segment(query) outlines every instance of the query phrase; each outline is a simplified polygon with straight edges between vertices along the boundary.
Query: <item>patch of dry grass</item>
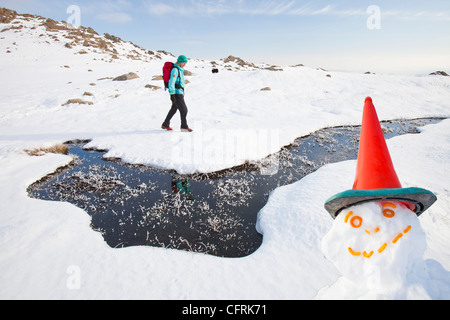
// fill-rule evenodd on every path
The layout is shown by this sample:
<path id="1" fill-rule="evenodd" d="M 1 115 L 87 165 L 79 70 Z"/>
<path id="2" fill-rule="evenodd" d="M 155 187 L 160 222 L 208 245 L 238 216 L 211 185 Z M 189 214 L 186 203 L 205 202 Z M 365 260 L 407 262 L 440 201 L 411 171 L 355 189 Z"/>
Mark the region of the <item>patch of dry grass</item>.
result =
<path id="1" fill-rule="evenodd" d="M 64 104 L 62 105 L 65 106 L 71 104 L 82 104 L 93 105 L 93 102 L 83 101 L 85 100 L 79 99 L 70 99 Z"/>
<path id="2" fill-rule="evenodd" d="M 57 145 L 50 147 L 45 147 L 37 148 L 29 150 L 30 149 L 24 150 L 29 156 L 42 156 L 49 153 L 58 154 L 62 154 L 67 155 L 69 150 L 67 146 L 62 144 L 57 144 Z"/>

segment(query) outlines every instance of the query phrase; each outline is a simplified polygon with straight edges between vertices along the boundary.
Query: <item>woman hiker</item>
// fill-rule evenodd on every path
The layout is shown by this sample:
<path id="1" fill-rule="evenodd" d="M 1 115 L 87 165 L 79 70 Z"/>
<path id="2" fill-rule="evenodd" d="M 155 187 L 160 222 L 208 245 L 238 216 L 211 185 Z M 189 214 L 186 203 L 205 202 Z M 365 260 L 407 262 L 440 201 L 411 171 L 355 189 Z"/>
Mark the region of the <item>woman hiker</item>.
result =
<path id="1" fill-rule="evenodd" d="M 173 65 L 173 68 L 170 74 L 170 79 L 168 83 L 168 87 L 172 103 L 172 106 L 163 124 L 162 125 L 162 129 L 170 131 L 174 130 L 170 126 L 170 122 L 173 117 L 178 110 L 180 112 L 181 120 L 181 132 L 192 132 L 187 123 L 187 116 L 188 110 L 184 98 L 185 79 L 184 78 L 184 69 L 183 69 L 188 61 L 184 55 L 180 55 L 177 60 L 177 63 Z"/>

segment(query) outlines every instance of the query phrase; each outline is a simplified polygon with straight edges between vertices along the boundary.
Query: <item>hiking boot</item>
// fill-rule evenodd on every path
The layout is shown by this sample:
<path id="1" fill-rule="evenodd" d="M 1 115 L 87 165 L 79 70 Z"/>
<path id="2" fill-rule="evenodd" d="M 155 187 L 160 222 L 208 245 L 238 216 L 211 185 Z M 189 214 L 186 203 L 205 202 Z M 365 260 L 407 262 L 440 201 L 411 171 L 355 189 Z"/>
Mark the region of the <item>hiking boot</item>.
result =
<path id="1" fill-rule="evenodd" d="M 163 125 L 162 126 L 161 128 L 164 130 L 170 131 L 174 130 L 173 129 L 169 127 L 167 127 Z"/>
<path id="2" fill-rule="evenodd" d="M 193 130 L 189 128 L 183 128 L 182 127 L 181 132 L 193 132 Z"/>

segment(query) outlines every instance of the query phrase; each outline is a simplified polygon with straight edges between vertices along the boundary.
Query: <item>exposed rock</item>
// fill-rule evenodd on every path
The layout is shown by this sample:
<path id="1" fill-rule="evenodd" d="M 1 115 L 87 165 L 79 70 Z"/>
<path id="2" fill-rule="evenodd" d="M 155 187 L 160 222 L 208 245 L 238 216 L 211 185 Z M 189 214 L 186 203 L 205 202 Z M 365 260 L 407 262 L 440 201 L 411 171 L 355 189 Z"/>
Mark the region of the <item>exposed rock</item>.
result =
<path id="1" fill-rule="evenodd" d="M 269 87 L 264 87 L 266 88 L 262 88 L 261 91 L 271 91 L 271 88 Z"/>
<path id="2" fill-rule="evenodd" d="M 252 63 L 247 62 L 240 58 L 231 55 L 229 56 L 223 60 L 224 63 L 228 63 L 233 62 L 237 64 L 242 67 L 247 67 L 258 68 Z"/>
<path id="3" fill-rule="evenodd" d="M 97 35 L 99 35 L 95 30 L 90 27 L 89 26 L 86 30 L 86 32 L 91 34 L 99 36 Z"/>
<path id="4" fill-rule="evenodd" d="M 255 69 L 274 71 L 284 71 L 281 67 L 273 65 L 269 66 L 269 65 L 258 66 L 252 63 L 245 61 L 240 58 L 231 55 L 224 59 L 223 60 L 224 63 L 229 63 L 233 62 L 237 64 L 239 68 L 234 68 L 241 71 L 240 67 L 244 68 L 247 68 L 251 70 L 257 70 Z M 224 65 L 225 69 L 231 71 L 233 70 L 233 67 L 230 65 Z M 215 67 L 216 63 L 215 62 L 211 64 Z"/>
<path id="5" fill-rule="evenodd" d="M 70 99 L 64 104 L 63 105 L 63 106 L 71 104 L 82 104 L 93 105 L 93 102 L 83 101 L 85 100 L 79 99 Z"/>
<path id="6" fill-rule="evenodd" d="M 47 31 L 39 36 L 42 37 L 47 37 L 53 41 L 63 41 L 65 48 L 77 51 L 73 54 L 104 53 L 109 54 L 111 59 L 109 62 L 125 57 L 129 59 L 146 61 L 163 59 L 162 54 L 174 56 L 166 51 L 158 51 L 162 55 L 158 55 L 153 51 L 144 49 L 130 42 L 126 42 L 119 38 L 113 35 L 105 33 L 101 37 L 93 28 L 80 26 L 76 27 L 64 21 L 59 22 L 54 20 L 34 15 L 26 14 L 19 14 L 15 11 L 3 8 L 0 8 L 0 23 L 15 23 L 15 25 L 10 25 L 5 28 L 0 28 L 0 32 L 4 32 L 12 30 L 17 32 L 21 29 L 25 28 L 29 28 L 33 30 L 43 26 Z M 21 21 L 32 21 L 37 22 L 31 26 L 21 24 Z M 133 45 L 134 49 L 129 50 L 129 44 Z"/>
<path id="7" fill-rule="evenodd" d="M 156 91 L 160 89 L 161 89 L 161 87 L 153 85 L 148 84 L 144 87 L 147 88 L 148 88 L 152 90 L 152 91 Z"/>
<path id="8" fill-rule="evenodd" d="M 437 71 L 429 74 L 432 75 L 436 75 L 445 76 L 449 76 L 446 72 L 442 71 Z"/>
<path id="9" fill-rule="evenodd" d="M 4 8 L 0 8 L 0 23 L 4 23 L 6 24 L 12 22 L 17 16 L 17 12 L 15 11 Z"/>
<path id="10" fill-rule="evenodd" d="M 141 78 L 138 75 L 132 72 L 130 72 L 130 73 L 119 76 L 113 79 L 113 81 L 126 81 L 134 79 Z"/>
<path id="11" fill-rule="evenodd" d="M 105 38 L 114 42 L 115 43 L 119 43 L 123 40 L 122 39 L 113 35 L 111 35 L 107 33 L 105 33 L 104 36 Z"/>
<path id="12" fill-rule="evenodd" d="M 158 50 L 157 52 L 167 55 L 169 55 L 173 57 L 176 57 L 171 53 L 167 52 L 163 50 Z"/>
<path id="13" fill-rule="evenodd" d="M 11 30 L 19 30 L 23 29 L 24 26 L 23 25 L 19 25 L 17 26 L 12 26 L 8 28 L 6 28 L 2 30 L 1 31 L 1 32 L 5 32 Z"/>
<path id="14" fill-rule="evenodd" d="M 263 68 L 264 70 L 275 71 L 283 71 L 283 69 L 277 66 L 273 65 L 272 66 L 264 68 Z"/>
<path id="15" fill-rule="evenodd" d="M 52 32 L 63 30 L 69 30 L 69 28 L 61 23 L 56 21 L 49 18 L 49 19 L 46 20 L 42 25 L 46 27 L 47 31 Z"/>

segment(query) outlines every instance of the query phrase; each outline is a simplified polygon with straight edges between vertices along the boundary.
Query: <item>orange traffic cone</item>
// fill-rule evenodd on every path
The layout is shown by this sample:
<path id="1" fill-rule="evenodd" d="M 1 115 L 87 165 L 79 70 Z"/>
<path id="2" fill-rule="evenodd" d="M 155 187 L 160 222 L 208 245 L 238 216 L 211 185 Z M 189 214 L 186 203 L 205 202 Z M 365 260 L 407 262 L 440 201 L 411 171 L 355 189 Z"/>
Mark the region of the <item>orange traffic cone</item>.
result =
<path id="1" fill-rule="evenodd" d="M 367 202 L 378 201 L 399 201 L 406 205 L 419 216 L 431 206 L 437 199 L 433 193 L 427 190 L 418 188 L 411 188 L 403 189 L 393 165 L 390 155 L 372 99 L 367 96 L 364 108 L 356 175 L 353 189 L 337 194 L 326 201 L 325 208 L 331 215 L 334 219 L 344 209 Z"/>
<path id="2" fill-rule="evenodd" d="M 353 190 L 387 189 L 392 188 L 402 188 L 402 187 L 395 170 L 390 155 L 372 99 L 369 96 L 365 101 L 358 158 L 356 178 L 353 186 Z"/>

